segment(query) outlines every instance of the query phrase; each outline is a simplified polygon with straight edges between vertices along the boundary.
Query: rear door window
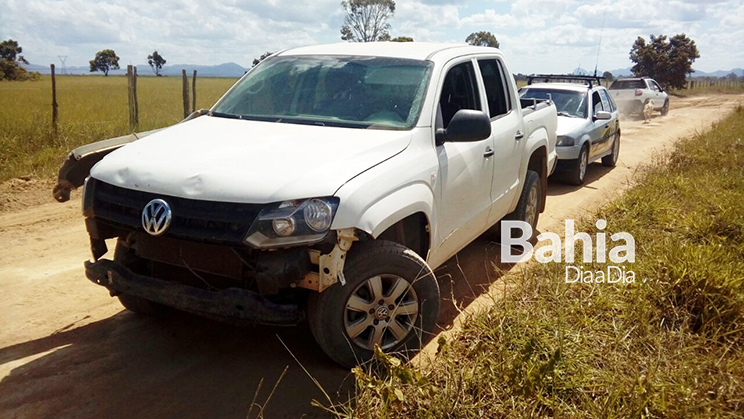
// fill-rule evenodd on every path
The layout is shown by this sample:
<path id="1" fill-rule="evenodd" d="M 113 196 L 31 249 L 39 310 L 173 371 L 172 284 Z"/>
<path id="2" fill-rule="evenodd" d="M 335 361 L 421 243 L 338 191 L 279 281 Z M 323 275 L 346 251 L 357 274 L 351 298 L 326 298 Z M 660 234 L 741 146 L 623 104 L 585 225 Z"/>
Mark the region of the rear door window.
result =
<path id="1" fill-rule="evenodd" d="M 610 112 L 612 112 L 612 110 L 609 102 L 604 90 L 598 90 L 601 99 L 603 110 Z"/>
<path id="2" fill-rule="evenodd" d="M 601 97 L 602 95 L 603 106 L 605 106 L 605 110 L 612 112 L 616 111 L 616 106 L 608 91 L 603 89 L 599 90 Z M 606 108 L 606 105 L 609 105 L 609 109 Z"/>
<path id="3" fill-rule="evenodd" d="M 509 93 L 503 68 L 498 60 L 494 59 L 480 60 L 478 62 L 484 84 L 489 111 L 489 117 L 494 118 L 506 114 L 511 110 L 511 106 Z"/>

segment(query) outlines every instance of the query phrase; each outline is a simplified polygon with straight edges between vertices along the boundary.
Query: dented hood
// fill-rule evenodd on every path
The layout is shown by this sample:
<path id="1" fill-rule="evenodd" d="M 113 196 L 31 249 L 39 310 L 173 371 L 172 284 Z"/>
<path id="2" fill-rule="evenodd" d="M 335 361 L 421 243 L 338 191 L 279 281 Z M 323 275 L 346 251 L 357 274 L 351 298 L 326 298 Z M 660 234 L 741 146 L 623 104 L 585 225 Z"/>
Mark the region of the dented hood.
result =
<path id="1" fill-rule="evenodd" d="M 360 173 L 404 150 L 410 142 L 411 133 L 407 131 L 345 128 L 238 120 L 204 116 L 163 130 L 112 152 L 93 167 L 91 176 L 102 181 L 126 188 L 193 199 L 229 202 L 264 203 L 313 197 L 330 196 L 346 182 Z"/>

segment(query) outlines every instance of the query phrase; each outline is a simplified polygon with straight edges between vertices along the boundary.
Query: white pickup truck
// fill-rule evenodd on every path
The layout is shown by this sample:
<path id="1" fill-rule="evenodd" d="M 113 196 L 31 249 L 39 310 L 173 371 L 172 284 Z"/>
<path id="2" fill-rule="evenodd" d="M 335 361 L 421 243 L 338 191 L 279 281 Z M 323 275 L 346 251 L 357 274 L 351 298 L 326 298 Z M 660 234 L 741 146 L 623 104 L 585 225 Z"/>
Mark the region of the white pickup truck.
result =
<path id="1" fill-rule="evenodd" d="M 306 318 L 319 345 L 335 361 L 347 367 L 371 358 L 375 344 L 388 351 L 415 350 L 435 328 L 440 306 L 439 286 L 432 271 L 504 217 L 526 221 L 534 227 L 545 204 L 546 180 L 556 164 L 556 110 L 551 101 L 520 101 L 515 82 L 499 49 L 416 42 L 320 45 L 289 50 L 271 56 L 246 74 L 208 111 L 200 111 L 181 123 L 145 136 L 134 135 L 85 146 L 73 152 L 63 167 L 54 196 L 63 201 L 70 190 L 85 181 L 83 208 L 94 259 L 86 263 L 87 278 L 105 287 L 133 312 L 154 313 L 168 306 L 215 318 L 274 324 L 296 324 Z M 113 260 L 103 259 L 107 251 L 105 239 L 118 238 Z"/>
<path id="2" fill-rule="evenodd" d="M 653 107 L 654 111 L 659 111 L 662 116 L 666 116 L 669 110 L 670 103 L 668 95 L 655 80 L 645 77 L 640 78 L 623 78 L 615 80 L 609 88 L 610 95 L 617 105 L 619 110 L 623 113 L 628 114 L 641 114 L 644 106 L 648 101 L 653 101 Z"/>

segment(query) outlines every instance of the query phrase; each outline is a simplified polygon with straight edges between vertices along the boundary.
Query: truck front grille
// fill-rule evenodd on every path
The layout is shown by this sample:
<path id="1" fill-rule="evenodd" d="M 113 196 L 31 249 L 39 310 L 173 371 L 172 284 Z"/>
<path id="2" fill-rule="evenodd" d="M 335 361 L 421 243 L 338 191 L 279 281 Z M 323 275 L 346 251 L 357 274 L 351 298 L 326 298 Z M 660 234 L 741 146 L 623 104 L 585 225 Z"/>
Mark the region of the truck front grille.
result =
<path id="1" fill-rule="evenodd" d="M 96 220 L 116 226 L 136 230 L 143 231 L 141 223 L 142 211 L 146 204 L 157 197 L 164 200 L 170 205 L 172 212 L 172 222 L 164 236 L 176 237 L 198 241 L 236 244 L 241 243 L 244 236 L 263 207 L 263 204 L 253 204 L 218 202 L 189 199 L 128 189 L 116 186 L 90 178 L 88 186 L 94 191 L 93 212 Z M 92 181 L 96 185 L 89 185 Z"/>

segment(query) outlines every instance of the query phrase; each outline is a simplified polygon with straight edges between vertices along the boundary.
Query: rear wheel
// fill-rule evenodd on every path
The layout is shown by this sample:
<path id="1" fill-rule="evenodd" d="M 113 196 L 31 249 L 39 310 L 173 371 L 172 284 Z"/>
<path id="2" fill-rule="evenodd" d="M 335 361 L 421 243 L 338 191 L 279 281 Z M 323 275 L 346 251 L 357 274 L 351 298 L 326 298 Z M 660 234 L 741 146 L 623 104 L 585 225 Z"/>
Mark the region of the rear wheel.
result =
<path id="1" fill-rule="evenodd" d="M 424 260 L 411 250 L 399 244 L 386 241 L 372 241 L 353 245 L 344 268 L 346 285 L 336 284 L 321 293 L 311 294 L 308 304 L 308 317 L 311 330 L 319 345 L 330 358 L 342 366 L 349 368 L 373 358 L 375 345 L 388 352 L 407 353 L 420 347 L 424 338 L 434 330 L 439 312 L 439 288 L 433 273 Z"/>
<path id="2" fill-rule="evenodd" d="M 525 186 L 520 196 L 517 208 L 503 219 L 508 220 L 516 220 L 525 222 L 532 227 L 533 233 L 536 232 L 537 224 L 539 217 L 542 198 L 542 190 L 540 177 L 537 172 L 528 170 L 525 179 Z"/>
<path id="3" fill-rule="evenodd" d="M 575 162 L 573 166 L 569 170 L 567 174 L 567 182 L 574 185 L 582 185 L 585 180 L 586 171 L 588 166 L 588 146 L 584 145 L 581 150 L 578 158 Z"/>
<path id="4" fill-rule="evenodd" d="M 620 134 L 618 133 L 614 139 L 612 149 L 612 153 L 602 158 L 602 165 L 609 167 L 615 167 L 619 156 L 620 146 Z"/>
<path id="5" fill-rule="evenodd" d="M 660 110 L 662 116 L 666 116 L 668 113 L 670 105 L 668 99 L 666 99 L 662 108 L 661 111 Z"/>

